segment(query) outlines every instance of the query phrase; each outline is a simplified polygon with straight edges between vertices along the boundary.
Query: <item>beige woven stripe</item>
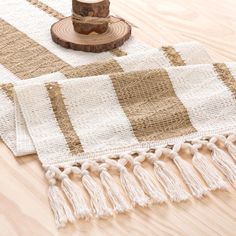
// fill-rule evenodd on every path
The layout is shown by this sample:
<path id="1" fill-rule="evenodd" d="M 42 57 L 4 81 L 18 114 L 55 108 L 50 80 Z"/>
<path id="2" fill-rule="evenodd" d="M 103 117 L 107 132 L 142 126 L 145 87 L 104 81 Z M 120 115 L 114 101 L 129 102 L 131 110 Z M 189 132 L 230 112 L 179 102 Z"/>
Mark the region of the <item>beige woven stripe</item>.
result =
<path id="1" fill-rule="evenodd" d="M 83 150 L 80 140 L 73 127 L 68 114 L 66 108 L 63 97 L 61 91 L 60 85 L 56 82 L 52 82 L 54 83 L 47 83 L 46 86 L 51 103 L 54 114 L 60 128 L 60 129 L 64 136 L 67 144 L 70 150 L 72 155 L 76 155 L 84 151 Z"/>
<path id="2" fill-rule="evenodd" d="M 27 1 L 33 5 L 44 11 L 50 15 L 51 15 L 59 20 L 63 19 L 64 17 L 65 19 L 65 16 L 54 9 L 43 3 L 37 0 L 25 0 Z"/>
<path id="3" fill-rule="evenodd" d="M 217 74 L 219 79 L 221 79 L 224 83 L 229 89 L 233 94 L 236 99 L 236 82 L 234 78 L 226 64 L 222 63 L 216 63 L 212 66 L 214 66 L 214 70 L 215 70 Z"/>
<path id="4" fill-rule="evenodd" d="M 10 83 L 6 83 L 8 84 L 1 84 L 0 86 L 0 90 L 2 90 L 9 99 L 10 100 L 13 102 L 14 102 L 13 89 L 14 85 Z"/>
<path id="5" fill-rule="evenodd" d="M 140 141 L 148 141 L 164 139 L 187 134 L 191 133 L 196 131 L 191 123 L 186 109 L 175 93 L 167 71 L 163 69 L 158 70 L 153 70 L 138 72 L 126 73 L 122 73 L 110 76 L 120 103 L 132 126 L 136 138 Z"/>
<path id="6" fill-rule="evenodd" d="M 110 74 L 114 73 L 123 72 L 123 70 L 122 68 L 116 60 L 112 59 L 111 59 L 104 62 L 92 63 L 88 65 L 81 66 L 77 68 L 73 69 L 72 68 L 68 68 L 68 70 L 63 70 L 63 74 L 64 73 L 66 77 L 71 78 L 81 77 L 94 76 L 106 74 Z"/>
<path id="7" fill-rule="evenodd" d="M 128 54 L 119 48 L 115 48 L 117 49 L 114 49 L 110 51 L 114 56 L 119 57 L 125 56 L 128 55 Z"/>
<path id="8" fill-rule="evenodd" d="M 165 55 L 169 60 L 172 66 L 182 66 L 186 65 L 185 61 L 183 60 L 181 56 L 173 47 L 169 46 L 167 47 L 161 47 L 161 48 Z"/>
<path id="9" fill-rule="evenodd" d="M 0 20 L 0 27 L 2 31 L 0 35 L 0 63 L 7 68 L 18 77 L 22 79 L 27 79 L 59 71 L 63 73 L 68 77 L 74 78 L 77 77 L 92 76 L 97 75 L 114 73 L 123 71 L 120 65 L 113 59 L 101 63 L 93 63 L 88 65 L 82 66 L 75 68 L 66 63 L 42 46 L 30 38 L 25 34 L 15 28 L 3 20 Z"/>
<path id="10" fill-rule="evenodd" d="M 0 63 L 21 79 L 26 79 L 40 76 L 46 74 L 71 68 L 68 64 L 63 61 L 45 48 L 30 38 L 25 34 L 18 30 L 8 23 L 1 19 L 0 20 L 0 26 L 1 30 L 0 39 Z"/>

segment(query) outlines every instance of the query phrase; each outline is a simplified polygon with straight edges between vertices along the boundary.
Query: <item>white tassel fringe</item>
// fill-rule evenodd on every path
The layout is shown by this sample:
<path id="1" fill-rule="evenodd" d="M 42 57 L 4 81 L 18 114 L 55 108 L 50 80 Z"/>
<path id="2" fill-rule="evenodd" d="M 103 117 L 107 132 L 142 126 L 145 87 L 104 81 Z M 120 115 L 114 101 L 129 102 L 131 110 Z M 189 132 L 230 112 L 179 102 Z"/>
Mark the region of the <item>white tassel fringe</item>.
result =
<path id="1" fill-rule="evenodd" d="M 117 184 L 115 182 L 111 175 L 106 171 L 108 170 L 102 170 L 100 173 L 100 175 L 101 181 L 106 190 L 110 200 L 114 207 L 114 211 L 120 213 L 122 213 L 128 211 L 131 207 L 122 195 Z"/>
<path id="2" fill-rule="evenodd" d="M 217 167 L 218 167 L 227 178 L 234 188 L 236 188 L 236 166 L 228 154 L 219 148 L 213 143 L 208 143 L 208 145 L 207 145 L 210 150 L 212 150 L 212 158 Z"/>
<path id="3" fill-rule="evenodd" d="M 221 189 L 225 189 L 227 188 L 227 184 L 219 174 L 217 173 L 212 164 L 207 161 L 207 158 L 196 150 L 193 155 L 192 161 L 193 165 L 199 172 L 202 176 L 211 190 Z"/>
<path id="4" fill-rule="evenodd" d="M 235 136 L 233 135 L 231 136 L 229 136 L 225 142 L 225 145 L 229 153 L 233 158 L 236 162 L 236 147 L 233 143 L 234 139 L 235 141 Z"/>
<path id="5" fill-rule="evenodd" d="M 194 197 L 200 198 L 206 194 L 208 190 L 201 182 L 200 178 L 194 173 L 192 168 L 190 164 L 181 158 L 178 154 L 174 154 L 173 159 L 174 162 L 178 168 L 185 181 L 185 182 L 191 191 Z"/>
<path id="6" fill-rule="evenodd" d="M 112 215 L 112 211 L 111 208 L 108 207 L 107 202 L 107 201 L 101 188 L 95 181 L 88 173 L 85 173 L 82 177 L 82 182 L 84 186 L 88 192 L 90 196 L 91 200 L 91 202 L 96 212 L 96 216 L 100 218 L 102 218 L 107 217 Z"/>
<path id="7" fill-rule="evenodd" d="M 151 198 L 153 202 L 158 203 L 163 203 L 167 201 L 167 199 L 165 195 L 159 190 L 156 184 L 152 178 L 146 170 L 142 167 L 140 163 L 135 165 L 133 170 L 134 174 L 137 178 L 141 184 L 144 190 Z"/>
<path id="8" fill-rule="evenodd" d="M 162 185 L 172 201 L 178 202 L 187 200 L 190 196 L 183 188 L 180 183 L 177 176 L 169 170 L 168 169 L 166 165 L 163 161 L 158 161 L 156 160 L 153 162 L 154 166 L 154 171 L 158 180 Z"/>
<path id="9" fill-rule="evenodd" d="M 234 188 L 236 188 L 236 165 L 229 155 L 236 159 L 236 147 L 233 143 L 236 139 L 235 135 L 215 135 L 208 141 L 209 136 L 202 140 L 193 140 L 189 142 L 175 144 L 172 149 L 168 145 L 166 148 L 162 147 L 147 152 L 141 151 L 135 151 L 131 153 L 103 158 L 97 160 L 91 160 L 80 162 L 81 168 L 77 166 L 65 166 L 62 173 L 59 168 L 54 166 L 46 167 L 46 177 L 49 183 L 49 188 L 48 192 L 49 202 L 55 217 L 57 227 L 63 227 L 69 222 L 74 222 L 76 218 L 88 219 L 91 215 L 91 210 L 88 206 L 82 193 L 79 188 L 69 177 L 70 173 L 77 174 L 81 177 L 82 183 L 89 195 L 94 212 L 97 217 L 105 217 L 113 215 L 113 210 L 109 206 L 105 195 L 102 188 L 105 190 L 113 207 L 115 212 L 122 213 L 128 211 L 131 207 L 122 194 L 120 188 L 108 171 L 111 166 L 119 170 L 121 185 L 133 205 L 146 206 L 152 203 L 164 203 L 167 199 L 165 194 L 160 191 L 154 179 L 141 164 L 147 159 L 153 164 L 155 175 L 169 197 L 171 201 L 181 202 L 188 199 L 190 195 L 184 188 L 176 175 L 168 168 L 168 164 L 159 159 L 162 155 L 170 157 L 176 165 L 193 196 L 199 198 L 206 194 L 209 189 L 203 185 L 201 178 L 194 172 L 193 166 L 204 179 L 210 190 L 224 189 L 228 186 L 225 181 L 203 154 L 200 153 L 198 149 L 205 145 L 211 150 L 213 162 L 218 168 L 227 178 Z M 192 165 L 180 157 L 179 153 L 180 149 L 185 147 L 190 148 L 192 156 Z M 91 177 L 89 173 L 89 168 L 99 174 L 103 188 Z M 56 184 L 57 180 L 61 181 L 61 188 L 71 204 L 74 211 L 74 215 L 60 189 Z M 229 154 L 224 151 L 216 146 L 217 141 L 224 142 Z M 133 169 L 131 174 L 125 166 L 130 163 Z"/>
<path id="10" fill-rule="evenodd" d="M 59 227 L 63 227 L 67 224 L 65 223 L 71 222 L 71 223 L 75 222 L 75 219 L 71 210 L 67 204 L 66 200 L 65 199 L 60 192 L 59 188 L 55 185 L 50 185 L 49 187 L 48 194 L 50 205 L 55 217 L 56 225 L 59 229 Z"/>
<path id="11" fill-rule="evenodd" d="M 149 199 L 145 194 L 142 189 L 137 182 L 134 177 L 135 176 L 132 176 L 124 166 L 122 166 L 119 168 L 120 172 L 120 177 L 121 183 L 123 187 L 126 191 L 133 205 L 137 205 L 136 204 L 142 207 L 147 206 L 149 203 Z"/>
<path id="12" fill-rule="evenodd" d="M 91 217 L 91 210 L 89 209 L 82 193 L 77 185 L 71 181 L 67 175 L 65 175 L 62 179 L 62 189 L 66 195 L 68 199 L 71 203 L 73 207 L 75 217 L 81 219 L 87 219 Z"/>

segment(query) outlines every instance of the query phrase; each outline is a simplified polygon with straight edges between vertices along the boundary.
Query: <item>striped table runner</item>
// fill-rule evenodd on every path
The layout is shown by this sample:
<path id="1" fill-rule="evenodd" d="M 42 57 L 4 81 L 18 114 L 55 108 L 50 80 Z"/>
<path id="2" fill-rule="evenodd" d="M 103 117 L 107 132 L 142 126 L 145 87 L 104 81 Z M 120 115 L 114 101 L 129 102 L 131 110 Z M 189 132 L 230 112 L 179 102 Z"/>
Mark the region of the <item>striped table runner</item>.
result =
<path id="1" fill-rule="evenodd" d="M 191 196 L 199 198 L 216 189 L 226 189 L 229 183 L 236 189 L 236 137 L 235 133 L 236 111 L 236 63 L 213 63 L 200 43 L 184 43 L 154 49 L 132 38 L 118 49 L 98 54 L 86 53 L 64 49 L 53 43 L 50 37 L 50 26 L 58 20 L 70 15 L 70 6 L 67 0 L 9 0 L 0 2 L 0 136 L 16 156 L 37 153 L 45 172 L 49 187 L 48 194 L 51 207 L 58 227 L 65 226 L 67 222 L 75 222 L 76 218 L 87 219 L 93 216 L 104 217 L 129 211 L 134 206 L 148 206 L 152 203 L 163 203 L 169 200 L 176 202 L 188 200 Z M 176 175 L 172 164 L 176 166 L 180 175 Z M 187 152 L 189 159 L 183 158 L 183 152 Z"/>
<path id="2" fill-rule="evenodd" d="M 156 176 L 171 201 L 186 201 L 191 194 L 197 198 L 203 197 L 209 190 L 224 189 L 228 186 L 225 181 L 215 168 L 219 169 L 232 186 L 236 188 L 236 166 L 232 158 L 236 158 L 235 134 L 236 110 L 235 83 L 236 75 L 236 63 L 216 63 L 214 64 L 202 64 L 118 73 L 109 75 L 87 77 L 70 80 L 62 80 L 37 84 L 26 84 L 15 87 L 15 93 L 30 134 L 46 173 L 49 184 L 49 199 L 56 218 L 57 226 L 64 226 L 67 221 L 73 221 L 74 217 L 87 218 L 91 216 L 92 212 L 99 217 L 106 217 L 114 212 L 126 212 L 134 205 L 145 206 L 153 202 L 161 203 L 166 201 L 166 196 L 157 186 L 151 172 L 143 163 L 147 161 L 151 165 Z M 172 161 L 176 166 L 189 190 L 189 193 L 183 187 L 180 181 L 165 161 L 164 156 Z M 90 197 L 92 208 L 89 207 L 79 186 L 70 178 L 73 173 L 81 182 Z M 191 164 L 181 157 L 181 150 L 189 150 L 191 154 Z M 214 165 L 200 150 L 204 145 L 211 154 Z M 73 207 L 73 213 L 60 193 L 60 187 Z M 106 194 L 94 179 L 94 175 L 98 176 Z M 115 183 L 113 175 L 120 176 L 120 183 Z M 218 146 L 219 142 L 225 145 L 227 152 Z M 121 185 L 129 201 L 120 192 Z"/>

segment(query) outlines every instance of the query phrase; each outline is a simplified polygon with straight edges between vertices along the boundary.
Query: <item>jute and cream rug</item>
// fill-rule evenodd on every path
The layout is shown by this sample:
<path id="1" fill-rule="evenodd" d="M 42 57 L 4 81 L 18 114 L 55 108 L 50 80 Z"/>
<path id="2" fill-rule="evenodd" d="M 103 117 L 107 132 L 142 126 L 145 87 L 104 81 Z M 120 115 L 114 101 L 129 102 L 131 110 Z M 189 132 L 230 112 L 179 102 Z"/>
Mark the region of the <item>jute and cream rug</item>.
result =
<path id="1" fill-rule="evenodd" d="M 52 23 L 69 14 L 67 0 L 54 1 L 44 0 L 40 2 L 35 0 L 9 0 L 0 4 L 0 41 L 0 136 L 17 157 L 37 153 L 45 172 L 49 187 L 48 193 L 50 205 L 55 216 L 57 227 L 63 227 L 68 222 L 74 222 L 76 218 L 87 219 L 93 216 L 104 217 L 128 211 L 135 206 L 148 206 L 152 203 L 163 203 L 169 200 L 177 202 L 188 200 L 190 197 L 201 198 L 209 191 L 226 188 L 229 183 L 236 189 L 236 135 L 236 63 L 214 63 L 199 43 L 185 43 L 154 49 L 132 39 L 120 48 L 107 53 L 95 54 L 77 52 L 60 48 L 51 41 L 49 29 Z"/>

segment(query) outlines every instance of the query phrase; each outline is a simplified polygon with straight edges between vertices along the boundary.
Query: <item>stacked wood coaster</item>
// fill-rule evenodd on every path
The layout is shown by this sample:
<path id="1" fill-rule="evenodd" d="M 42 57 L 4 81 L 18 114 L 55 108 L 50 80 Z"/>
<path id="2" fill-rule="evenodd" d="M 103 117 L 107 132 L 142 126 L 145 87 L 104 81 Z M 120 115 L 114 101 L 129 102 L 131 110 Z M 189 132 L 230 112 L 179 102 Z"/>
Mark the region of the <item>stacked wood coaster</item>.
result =
<path id="1" fill-rule="evenodd" d="M 122 19 L 115 17 L 109 16 L 109 12 L 110 0 L 72 0 L 72 8 L 73 12 L 71 17 L 68 17 L 61 20 L 52 25 L 51 29 L 51 33 L 53 41 L 62 46 L 66 48 L 71 48 L 71 49 L 89 52 L 97 52 L 95 53 L 111 50 L 120 46 L 127 40 L 128 40 L 131 34 L 131 26 L 126 22 Z"/>

